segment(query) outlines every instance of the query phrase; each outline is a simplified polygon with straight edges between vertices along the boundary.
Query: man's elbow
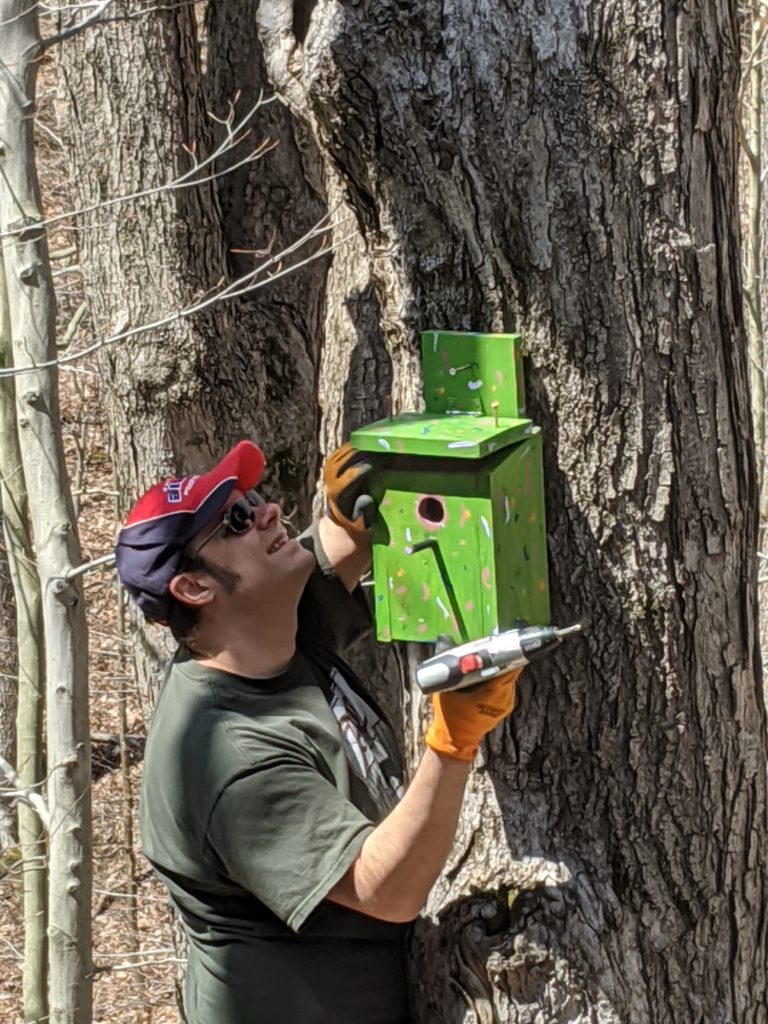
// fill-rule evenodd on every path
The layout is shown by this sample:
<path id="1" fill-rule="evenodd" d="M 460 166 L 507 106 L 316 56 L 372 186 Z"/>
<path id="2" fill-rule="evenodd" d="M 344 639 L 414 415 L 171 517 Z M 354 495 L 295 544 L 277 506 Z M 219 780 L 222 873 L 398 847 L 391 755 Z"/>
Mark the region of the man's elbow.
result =
<path id="1" fill-rule="evenodd" d="M 425 900 L 419 895 L 394 891 L 392 886 L 383 886 L 367 885 L 354 864 L 341 880 L 327 895 L 329 900 L 370 917 L 390 923 L 403 924 L 412 922 L 419 916 Z"/>
<path id="2" fill-rule="evenodd" d="M 362 912 L 377 919 L 396 924 L 408 924 L 417 919 L 422 909 L 422 905 L 418 906 L 394 903 L 390 906 L 385 902 L 374 902 L 367 911 L 363 908 Z"/>

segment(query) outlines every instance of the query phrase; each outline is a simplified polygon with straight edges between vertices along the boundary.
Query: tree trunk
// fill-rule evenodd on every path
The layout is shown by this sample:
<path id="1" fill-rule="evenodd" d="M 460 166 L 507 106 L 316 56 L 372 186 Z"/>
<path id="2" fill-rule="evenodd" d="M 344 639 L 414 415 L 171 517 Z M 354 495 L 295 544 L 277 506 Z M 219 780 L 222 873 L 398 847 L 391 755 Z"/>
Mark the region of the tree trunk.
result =
<path id="1" fill-rule="evenodd" d="M 16 764 L 16 743 L 15 724 L 17 701 L 15 606 L 6 545 L 0 552 L 0 754 L 11 764 Z M 0 804 L 0 855 L 15 843 L 15 816 L 9 802 L 2 800 Z M 0 502 L 0 516 L 4 515 Z M 0 405 L 4 399 L 0 396 Z"/>
<path id="2" fill-rule="evenodd" d="M 6 543 L 0 554 L 0 754 L 12 764 L 16 764 L 16 740 L 14 724 L 16 715 L 18 681 L 16 667 L 17 660 L 15 620 L 15 605 Z M 0 837 L 6 832 L 6 809 L 0 805 Z M 7 395 L 0 395 L 0 413 L 4 412 Z M 0 515 L 5 523 L 5 515 L 0 501 Z M 4 849 L 7 844 L 0 838 L 0 850 Z M 0 295 L 0 316 L 2 316 L 2 295 Z M 0 345 L 2 342 L 2 325 L 0 321 Z M 12 421 L 15 431 L 15 417 Z"/>
<path id="3" fill-rule="evenodd" d="M 12 539 L 7 528 L 8 498 L 3 492 L 15 475 L 15 469 L 10 458 L 3 458 L 11 450 L 10 441 L 16 438 L 13 382 L 5 381 L 0 383 L 0 515 L 2 519 L 4 547 L 0 552 L 0 754 L 9 764 L 16 765 L 16 731 L 15 727 L 18 689 L 15 604 L 10 568 Z M 10 320 L 5 283 L 3 257 L 0 253 L 0 367 L 8 365 L 12 362 Z M 0 856 L 15 843 L 15 817 L 8 802 L 2 800 L 0 804 Z"/>
<path id="4" fill-rule="evenodd" d="M 765 27 L 761 0 L 753 0 L 747 16 L 748 32 L 743 32 L 744 47 L 747 54 L 746 79 L 741 90 L 748 98 L 738 114 L 743 120 L 742 142 L 747 164 L 747 212 L 743 243 L 745 254 L 745 308 L 756 459 L 757 490 L 761 497 L 761 520 L 763 516 L 762 495 L 766 454 L 765 391 L 765 367 L 761 265 L 763 204 L 763 188 L 762 175 L 763 157 L 761 135 L 763 124 L 763 52 Z"/>
<path id="5" fill-rule="evenodd" d="M 14 753 L 3 754 L 14 765 L 24 788 L 40 787 L 44 780 L 43 730 L 45 682 L 42 598 L 30 532 L 29 507 L 17 429 L 14 382 L 11 378 L 0 381 L 0 501 L 12 596 L 2 607 L 9 610 L 9 647 L 13 641 L 14 709 L 7 720 L 15 731 Z M 45 834 L 37 814 L 25 801 L 18 801 L 18 841 L 23 879 L 24 950 L 22 972 L 22 985 L 24 1020 L 31 1021 L 46 1018 L 48 1010 L 47 989 L 46 893 L 48 879 Z M 5 367 L 13 364 L 10 311 L 6 286 L 4 258 L 0 257 L 0 366 Z"/>
<path id="6" fill-rule="evenodd" d="M 47 790 L 50 815 L 49 876 L 50 1020 L 58 1024 L 84 1024 L 90 1020 L 92 976 L 91 954 L 90 771 L 87 676 L 87 639 L 82 587 L 66 577 L 81 562 L 62 444 L 56 370 L 39 368 L 55 357 L 54 297 L 45 232 L 38 224 L 42 218 L 33 144 L 35 86 L 40 46 L 36 7 L 28 7 L 25 0 L 0 0 L 0 64 L 4 70 L 0 83 L 0 231 L 15 233 L 4 240 L 3 257 L 15 366 L 30 368 L 16 379 L 16 412 L 24 477 L 28 491 L 38 573 L 43 596 L 47 685 Z"/>
<path id="7" fill-rule="evenodd" d="M 521 331 L 530 355 L 529 409 L 544 431 L 553 610 L 557 620 L 583 619 L 589 627 L 585 643 L 526 675 L 519 713 L 488 745 L 472 786 L 452 864 L 434 893 L 414 954 L 414 1002 L 423 1021 L 765 1021 L 765 729 L 755 617 L 756 494 L 740 292 L 735 130 L 739 45 L 735 3 L 707 2 L 689 11 L 654 2 L 427 7 L 393 2 L 306 5 L 299 34 L 295 4 L 261 0 L 259 24 L 269 74 L 341 179 L 362 230 L 383 343 L 371 366 L 391 366 L 396 405 L 412 403 L 416 331 L 429 327 Z"/>
<path id="8" fill-rule="evenodd" d="M 0 553 L 0 754 L 9 764 L 16 765 L 16 731 L 15 727 L 18 689 L 15 605 L 10 567 L 12 542 L 7 529 L 7 497 L 3 492 L 15 471 L 3 457 L 9 448 L 7 433 L 15 440 L 16 434 L 13 382 L 1 382 L 0 387 L 0 516 L 2 520 L 4 545 Z M 12 362 L 9 312 L 5 287 L 3 258 L 0 254 L 0 368 Z M 15 815 L 10 801 L 0 800 L 0 858 L 16 841 Z"/>

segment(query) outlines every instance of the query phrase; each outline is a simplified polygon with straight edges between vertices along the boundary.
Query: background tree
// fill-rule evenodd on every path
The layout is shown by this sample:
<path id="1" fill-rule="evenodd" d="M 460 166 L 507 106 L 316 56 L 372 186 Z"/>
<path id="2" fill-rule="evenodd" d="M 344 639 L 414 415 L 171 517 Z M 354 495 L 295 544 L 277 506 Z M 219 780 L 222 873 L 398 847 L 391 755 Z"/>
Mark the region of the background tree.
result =
<path id="1" fill-rule="evenodd" d="M 2 729 L 5 735 L 1 753 L 16 770 L 21 787 L 38 792 L 44 781 L 44 752 L 43 747 L 45 680 L 41 592 L 32 543 L 28 500 L 18 436 L 14 379 L 0 380 L 0 505 L 2 509 L 5 575 L 0 593 L 0 604 L 3 627 L 0 669 L 3 673 Z M 45 833 L 37 812 L 23 798 L 16 803 L 18 827 L 12 830 L 23 880 L 24 946 L 22 976 L 22 994 L 25 1017 L 30 1021 L 46 1016 L 48 1007 L 47 987 L 46 904 L 47 874 Z M 0 257 L 0 367 L 13 365 L 11 318 L 5 281 L 4 259 Z"/>
<path id="2" fill-rule="evenodd" d="M 417 331 L 427 327 L 520 331 L 528 341 L 530 408 L 544 432 L 554 617 L 588 622 L 586 642 L 527 676 L 519 715 L 487 746 L 473 782 L 457 848 L 414 947 L 414 997 L 419 1019 L 502 1021 L 765 1021 L 765 724 L 757 643 L 754 553 L 757 503 L 741 304 L 735 142 L 739 47 L 736 3 L 708 0 L 689 11 L 652 1 L 556 5 L 416 5 L 389 0 L 333 5 L 263 1 L 210 6 L 205 73 L 197 71 L 196 33 L 189 6 L 115 20 L 68 44 L 67 82 L 78 114 L 71 128 L 78 167 L 107 197 L 157 179 L 141 161 L 162 150 L 177 171 L 183 143 L 207 147 L 203 109 L 221 116 L 233 85 L 256 92 L 266 77 L 286 103 L 269 130 L 280 136 L 281 184 L 264 163 L 194 193 L 165 192 L 81 235 L 89 298 L 101 329 L 150 316 L 148 280 L 170 282 L 158 292 L 172 308 L 246 258 L 231 248 L 268 248 L 267 224 L 285 241 L 300 236 L 308 210 L 350 210 L 357 227 L 329 267 L 185 327 L 186 344 L 165 332 L 105 352 L 104 363 L 125 496 L 167 467 L 192 470 L 244 432 L 260 439 L 278 464 L 271 482 L 307 509 L 319 448 L 327 449 L 352 427 L 381 412 L 388 393 L 397 409 L 418 403 Z M 128 92 L 147 103 L 146 147 L 126 121 Z M 247 59 L 256 24 L 263 61 Z M 98 248 L 109 231 L 119 265 Z"/>
<path id="3" fill-rule="evenodd" d="M 33 137 L 37 74 L 42 50 L 37 7 L 22 0 L 0 0 L 0 198 L 2 362 L 9 362 L 6 347 L 10 336 L 12 361 L 17 371 L 14 393 L 17 444 L 7 444 L 4 460 L 19 452 L 23 486 L 15 484 L 15 496 L 27 493 L 45 637 L 46 721 L 45 772 L 48 807 L 44 823 L 49 832 L 48 875 L 49 1014 L 45 1014 L 42 952 L 44 919 L 39 901 L 40 864 L 27 865 L 26 877 L 35 890 L 39 911 L 30 923 L 30 958 L 25 979 L 25 1011 L 50 1017 L 54 1024 L 84 1024 L 91 1019 L 91 972 L 90 748 L 87 677 L 88 648 L 82 587 L 71 571 L 82 561 L 63 447 L 56 366 L 55 301 L 47 238 L 42 219 Z M 24 672 L 30 672 L 25 695 L 31 703 L 21 720 L 17 755 L 24 757 L 23 771 L 39 781 L 40 668 L 34 656 L 23 663 Z M 4 463 L 2 502 L 5 513 L 23 517 L 24 508 L 8 487 L 8 463 Z M 21 573 L 15 590 L 19 613 L 25 611 L 26 588 L 36 586 L 28 571 Z M 21 519 L 12 555 L 18 559 L 28 553 L 27 524 Z M 24 828 L 22 837 L 26 854 L 39 852 L 41 835 Z M 25 622 L 33 630 L 38 627 L 33 599 L 29 606 L 33 617 Z M 24 643 L 40 639 L 34 633 L 22 636 Z"/>

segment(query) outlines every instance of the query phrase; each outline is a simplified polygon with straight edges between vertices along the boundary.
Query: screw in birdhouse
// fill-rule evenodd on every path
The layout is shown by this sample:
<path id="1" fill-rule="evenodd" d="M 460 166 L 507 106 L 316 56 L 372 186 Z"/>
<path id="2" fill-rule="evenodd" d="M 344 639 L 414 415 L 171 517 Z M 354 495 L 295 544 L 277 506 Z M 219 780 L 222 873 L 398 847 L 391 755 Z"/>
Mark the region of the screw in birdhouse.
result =
<path id="1" fill-rule="evenodd" d="M 456 367 L 450 367 L 448 372 L 450 376 L 454 376 L 458 373 L 462 371 L 469 370 L 477 366 L 477 362 L 472 362 Z"/>
<path id="2" fill-rule="evenodd" d="M 433 538 L 429 538 L 405 547 L 404 551 L 406 555 L 411 555 L 436 545 L 437 541 Z"/>
<path id="3" fill-rule="evenodd" d="M 493 411 L 494 420 L 494 424 L 495 428 L 499 428 L 499 411 L 498 413 L 499 405 L 499 401 L 492 401 L 491 404 L 491 408 Z"/>

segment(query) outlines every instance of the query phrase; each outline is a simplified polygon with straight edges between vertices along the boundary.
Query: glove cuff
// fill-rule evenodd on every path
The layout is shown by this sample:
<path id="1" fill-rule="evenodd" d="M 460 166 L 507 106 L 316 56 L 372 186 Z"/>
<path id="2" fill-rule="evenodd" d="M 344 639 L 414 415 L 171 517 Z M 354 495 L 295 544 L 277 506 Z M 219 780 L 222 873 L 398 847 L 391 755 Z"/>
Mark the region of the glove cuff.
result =
<path id="1" fill-rule="evenodd" d="M 440 727 L 437 723 L 433 722 L 427 731 L 424 738 L 427 746 L 437 753 L 465 762 L 472 762 L 480 744 L 468 746 L 457 746 L 445 729 Z"/>

